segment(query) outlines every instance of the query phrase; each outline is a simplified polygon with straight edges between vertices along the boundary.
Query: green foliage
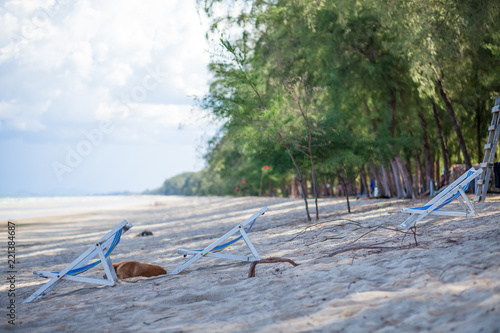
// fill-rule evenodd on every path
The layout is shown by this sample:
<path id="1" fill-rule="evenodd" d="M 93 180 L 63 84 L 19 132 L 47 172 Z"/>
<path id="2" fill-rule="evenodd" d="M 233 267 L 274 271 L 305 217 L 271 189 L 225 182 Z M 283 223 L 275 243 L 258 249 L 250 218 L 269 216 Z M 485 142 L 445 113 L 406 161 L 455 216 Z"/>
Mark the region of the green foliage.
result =
<path id="1" fill-rule="evenodd" d="M 192 195 L 258 195 L 260 191 L 272 195 L 285 194 L 297 167 L 308 175 L 312 173 L 310 157 L 321 175 L 330 179 L 340 176 L 354 180 L 365 165 L 388 165 L 389 161 L 398 156 L 410 159 L 423 150 L 424 132 L 430 137 L 432 154 L 438 157 L 440 148 L 431 105 L 431 101 L 437 104 L 452 163 L 461 162 L 460 148 L 436 83 L 441 79 L 454 106 L 467 146 L 475 160 L 482 158 L 475 148 L 485 139 L 491 115 L 489 96 L 500 93 L 500 2 L 484 0 L 476 1 L 428 0 L 416 1 L 348 0 L 240 1 L 198 1 L 212 20 L 210 39 L 219 41 L 222 51 L 214 55 L 210 70 L 214 74 L 209 93 L 198 100 L 200 106 L 225 122 L 220 134 L 212 140 L 206 159 L 209 166 L 200 173 L 180 175 L 166 181 L 161 193 Z M 418 117 L 420 113 L 428 120 L 425 129 Z M 272 166 L 264 175 L 262 168 L 266 165 Z"/>

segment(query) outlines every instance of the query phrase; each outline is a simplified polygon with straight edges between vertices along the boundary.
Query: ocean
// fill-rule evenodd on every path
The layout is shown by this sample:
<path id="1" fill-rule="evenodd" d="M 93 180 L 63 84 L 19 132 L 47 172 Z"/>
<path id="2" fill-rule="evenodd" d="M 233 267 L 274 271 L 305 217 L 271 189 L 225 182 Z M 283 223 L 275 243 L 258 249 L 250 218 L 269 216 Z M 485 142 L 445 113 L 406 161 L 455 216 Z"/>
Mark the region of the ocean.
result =
<path id="1" fill-rule="evenodd" d="M 150 205 L 154 205 L 155 202 L 160 199 L 158 196 L 144 195 L 112 195 L 108 196 L 69 196 L 47 197 L 0 197 L 0 220 L 13 220 L 21 218 L 36 217 L 52 216 L 71 215 L 103 210 L 116 210 L 121 209 L 125 206 L 129 207 Z"/>

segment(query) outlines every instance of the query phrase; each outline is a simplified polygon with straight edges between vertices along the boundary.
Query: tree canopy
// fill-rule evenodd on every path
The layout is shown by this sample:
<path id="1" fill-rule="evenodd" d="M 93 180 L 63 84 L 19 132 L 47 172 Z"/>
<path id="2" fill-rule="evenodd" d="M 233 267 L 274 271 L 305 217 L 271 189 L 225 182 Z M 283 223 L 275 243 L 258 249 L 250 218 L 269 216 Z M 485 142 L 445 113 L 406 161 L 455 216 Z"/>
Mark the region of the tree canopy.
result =
<path id="1" fill-rule="evenodd" d="M 205 185 L 190 187 L 189 194 L 272 195 L 332 196 L 332 188 L 345 194 L 375 194 L 370 183 L 375 182 L 378 196 L 410 198 L 429 190 L 430 180 L 440 180 L 442 167 L 448 182 L 451 165 L 479 163 L 491 118 L 491 97 L 500 93 L 500 2 L 484 0 L 473 1 L 429 0 L 417 1 L 351 0 L 243 0 L 239 1 L 199 0 L 199 4 L 213 23 L 206 36 L 213 41 L 214 52 L 210 66 L 213 77 L 208 95 L 198 98 L 199 105 L 224 122 L 221 132 L 212 140 L 206 158 L 208 166 L 199 177 Z"/>

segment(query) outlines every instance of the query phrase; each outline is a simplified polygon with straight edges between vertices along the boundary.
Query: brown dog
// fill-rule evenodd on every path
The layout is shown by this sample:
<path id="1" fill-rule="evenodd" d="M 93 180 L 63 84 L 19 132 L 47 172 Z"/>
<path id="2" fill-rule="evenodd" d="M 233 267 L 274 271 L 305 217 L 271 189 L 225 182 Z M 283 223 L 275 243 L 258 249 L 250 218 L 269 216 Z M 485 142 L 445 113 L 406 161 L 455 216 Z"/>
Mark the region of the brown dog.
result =
<path id="1" fill-rule="evenodd" d="M 143 263 L 135 261 L 124 261 L 116 264 L 113 264 L 116 274 L 119 279 L 124 279 L 126 278 L 140 276 L 149 277 L 167 274 L 166 270 L 160 266 Z"/>

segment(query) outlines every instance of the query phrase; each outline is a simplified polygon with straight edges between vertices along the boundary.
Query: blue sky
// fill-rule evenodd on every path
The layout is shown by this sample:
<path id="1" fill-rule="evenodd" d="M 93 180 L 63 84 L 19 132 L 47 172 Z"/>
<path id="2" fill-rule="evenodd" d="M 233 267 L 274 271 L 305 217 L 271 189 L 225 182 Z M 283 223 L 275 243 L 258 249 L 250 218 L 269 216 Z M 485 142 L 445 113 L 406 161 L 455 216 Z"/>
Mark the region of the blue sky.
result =
<path id="1" fill-rule="evenodd" d="M 201 157 L 207 139 L 215 133 L 217 126 L 209 121 L 204 113 L 194 107 L 193 96 L 202 96 L 208 90 L 209 74 L 206 68 L 210 60 L 209 46 L 205 38 L 207 27 L 202 12 L 198 13 L 193 0 L 152 0 L 143 2 L 126 0 L 91 1 L 81 0 L 59 0 L 53 1 L 14 0 L 1 2 L 0 13 L 0 195 L 45 194 L 95 194 L 129 190 L 138 192 L 159 187 L 165 179 L 182 172 L 201 170 L 205 164 Z"/>

